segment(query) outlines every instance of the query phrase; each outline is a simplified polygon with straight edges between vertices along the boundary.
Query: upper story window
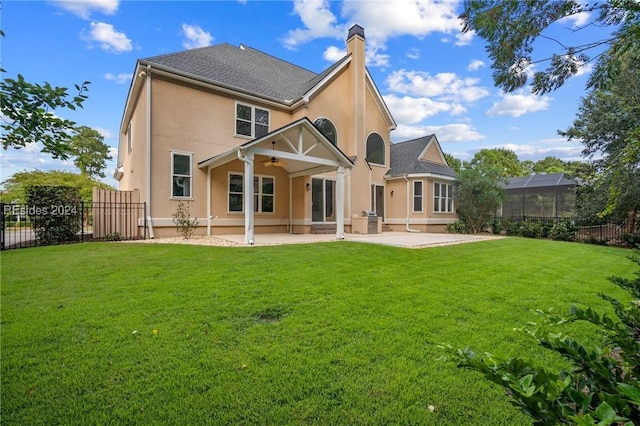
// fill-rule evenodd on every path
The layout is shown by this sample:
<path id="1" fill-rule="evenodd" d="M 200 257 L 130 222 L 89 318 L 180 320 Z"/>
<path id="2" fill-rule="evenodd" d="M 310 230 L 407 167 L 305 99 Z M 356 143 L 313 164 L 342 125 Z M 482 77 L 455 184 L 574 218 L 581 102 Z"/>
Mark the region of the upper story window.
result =
<path id="1" fill-rule="evenodd" d="M 329 119 L 325 118 L 319 118 L 315 120 L 314 124 L 333 145 L 337 147 L 337 132 L 335 127 Z"/>
<path id="2" fill-rule="evenodd" d="M 434 185 L 434 212 L 451 213 L 453 212 L 453 186 L 448 184 L 435 182 Z"/>
<path id="3" fill-rule="evenodd" d="M 236 105 L 236 134 L 239 135 L 257 138 L 266 134 L 269 132 L 269 111 L 256 107 L 238 103 Z"/>
<path id="4" fill-rule="evenodd" d="M 179 198 L 190 198 L 192 191 L 192 169 L 191 164 L 192 154 L 186 154 L 173 152 L 171 153 L 172 159 L 171 163 L 172 171 L 172 197 Z"/>
<path id="5" fill-rule="evenodd" d="M 369 163 L 384 165 L 385 163 L 385 149 L 384 142 L 381 136 L 377 133 L 373 133 L 367 138 L 366 153 L 366 158 Z"/>

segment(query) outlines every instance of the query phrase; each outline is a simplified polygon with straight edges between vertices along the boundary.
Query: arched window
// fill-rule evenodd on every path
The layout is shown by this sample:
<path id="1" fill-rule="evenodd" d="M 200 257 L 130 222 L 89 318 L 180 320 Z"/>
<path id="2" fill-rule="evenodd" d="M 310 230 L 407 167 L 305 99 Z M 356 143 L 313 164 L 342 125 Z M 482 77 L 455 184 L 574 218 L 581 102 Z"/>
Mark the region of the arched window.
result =
<path id="1" fill-rule="evenodd" d="M 315 120 L 314 124 L 333 145 L 337 146 L 337 132 L 335 127 L 329 119 L 325 118 L 319 118 Z"/>
<path id="2" fill-rule="evenodd" d="M 385 151 L 384 142 L 381 136 L 377 133 L 373 133 L 367 138 L 366 155 L 367 162 L 381 165 L 385 165 Z"/>

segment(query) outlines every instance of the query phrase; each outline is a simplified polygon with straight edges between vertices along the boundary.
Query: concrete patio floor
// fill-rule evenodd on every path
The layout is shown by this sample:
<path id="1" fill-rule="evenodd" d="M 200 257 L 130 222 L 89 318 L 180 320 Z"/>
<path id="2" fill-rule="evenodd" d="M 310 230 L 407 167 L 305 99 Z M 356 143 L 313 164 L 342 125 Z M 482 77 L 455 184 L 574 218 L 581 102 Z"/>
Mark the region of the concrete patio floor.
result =
<path id="1" fill-rule="evenodd" d="M 398 232 L 384 232 L 380 234 L 345 234 L 345 240 L 348 241 L 379 244 L 399 247 L 412 248 L 421 248 L 426 247 L 474 242 L 502 238 L 502 237 L 483 234 L 483 235 L 450 234 L 442 233 L 420 233 Z M 256 234 L 254 238 L 255 240 L 255 246 L 274 245 L 340 241 L 335 238 L 335 234 L 298 234 L 279 233 L 275 234 Z M 244 235 L 240 234 L 233 235 L 217 235 L 216 237 L 230 242 L 235 244 L 244 245 Z"/>

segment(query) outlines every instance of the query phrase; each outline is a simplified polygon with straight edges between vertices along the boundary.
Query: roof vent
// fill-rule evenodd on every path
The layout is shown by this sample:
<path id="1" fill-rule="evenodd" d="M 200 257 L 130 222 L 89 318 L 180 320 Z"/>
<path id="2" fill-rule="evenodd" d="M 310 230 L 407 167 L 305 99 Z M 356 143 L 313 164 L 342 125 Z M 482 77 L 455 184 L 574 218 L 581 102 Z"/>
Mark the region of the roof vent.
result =
<path id="1" fill-rule="evenodd" d="M 239 48 L 242 50 L 246 50 L 245 46 L 242 44 L 240 44 Z"/>

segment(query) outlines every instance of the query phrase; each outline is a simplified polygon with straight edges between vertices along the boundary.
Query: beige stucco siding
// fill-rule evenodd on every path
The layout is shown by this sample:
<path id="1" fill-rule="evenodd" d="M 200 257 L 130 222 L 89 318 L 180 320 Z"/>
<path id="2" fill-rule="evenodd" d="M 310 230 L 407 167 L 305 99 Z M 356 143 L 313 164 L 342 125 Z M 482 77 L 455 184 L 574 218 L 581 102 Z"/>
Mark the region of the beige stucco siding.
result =
<path id="1" fill-rule="evenodd" d="M 146 135 L 147 131 L 146 118 L 147 99 L 145 95 L 147 87 L 143 84 L 140 94 L 136 100 L 133 114 L 125 127 L 125 133 L 121 134 L 120 154 L 123 168 L 123 175 L 119 182 L 120 190 L 133 190 L 138 189 L 140 192 L 140 200 L 145 201 L 147 196 L 146 181 L 146 175 L 147 171 L 146 162 L 147 152 Z M 130 128 L 131 134 L 132 149 L 129 151 L 128 142 L 128 136 L 127 132 Z"/>

